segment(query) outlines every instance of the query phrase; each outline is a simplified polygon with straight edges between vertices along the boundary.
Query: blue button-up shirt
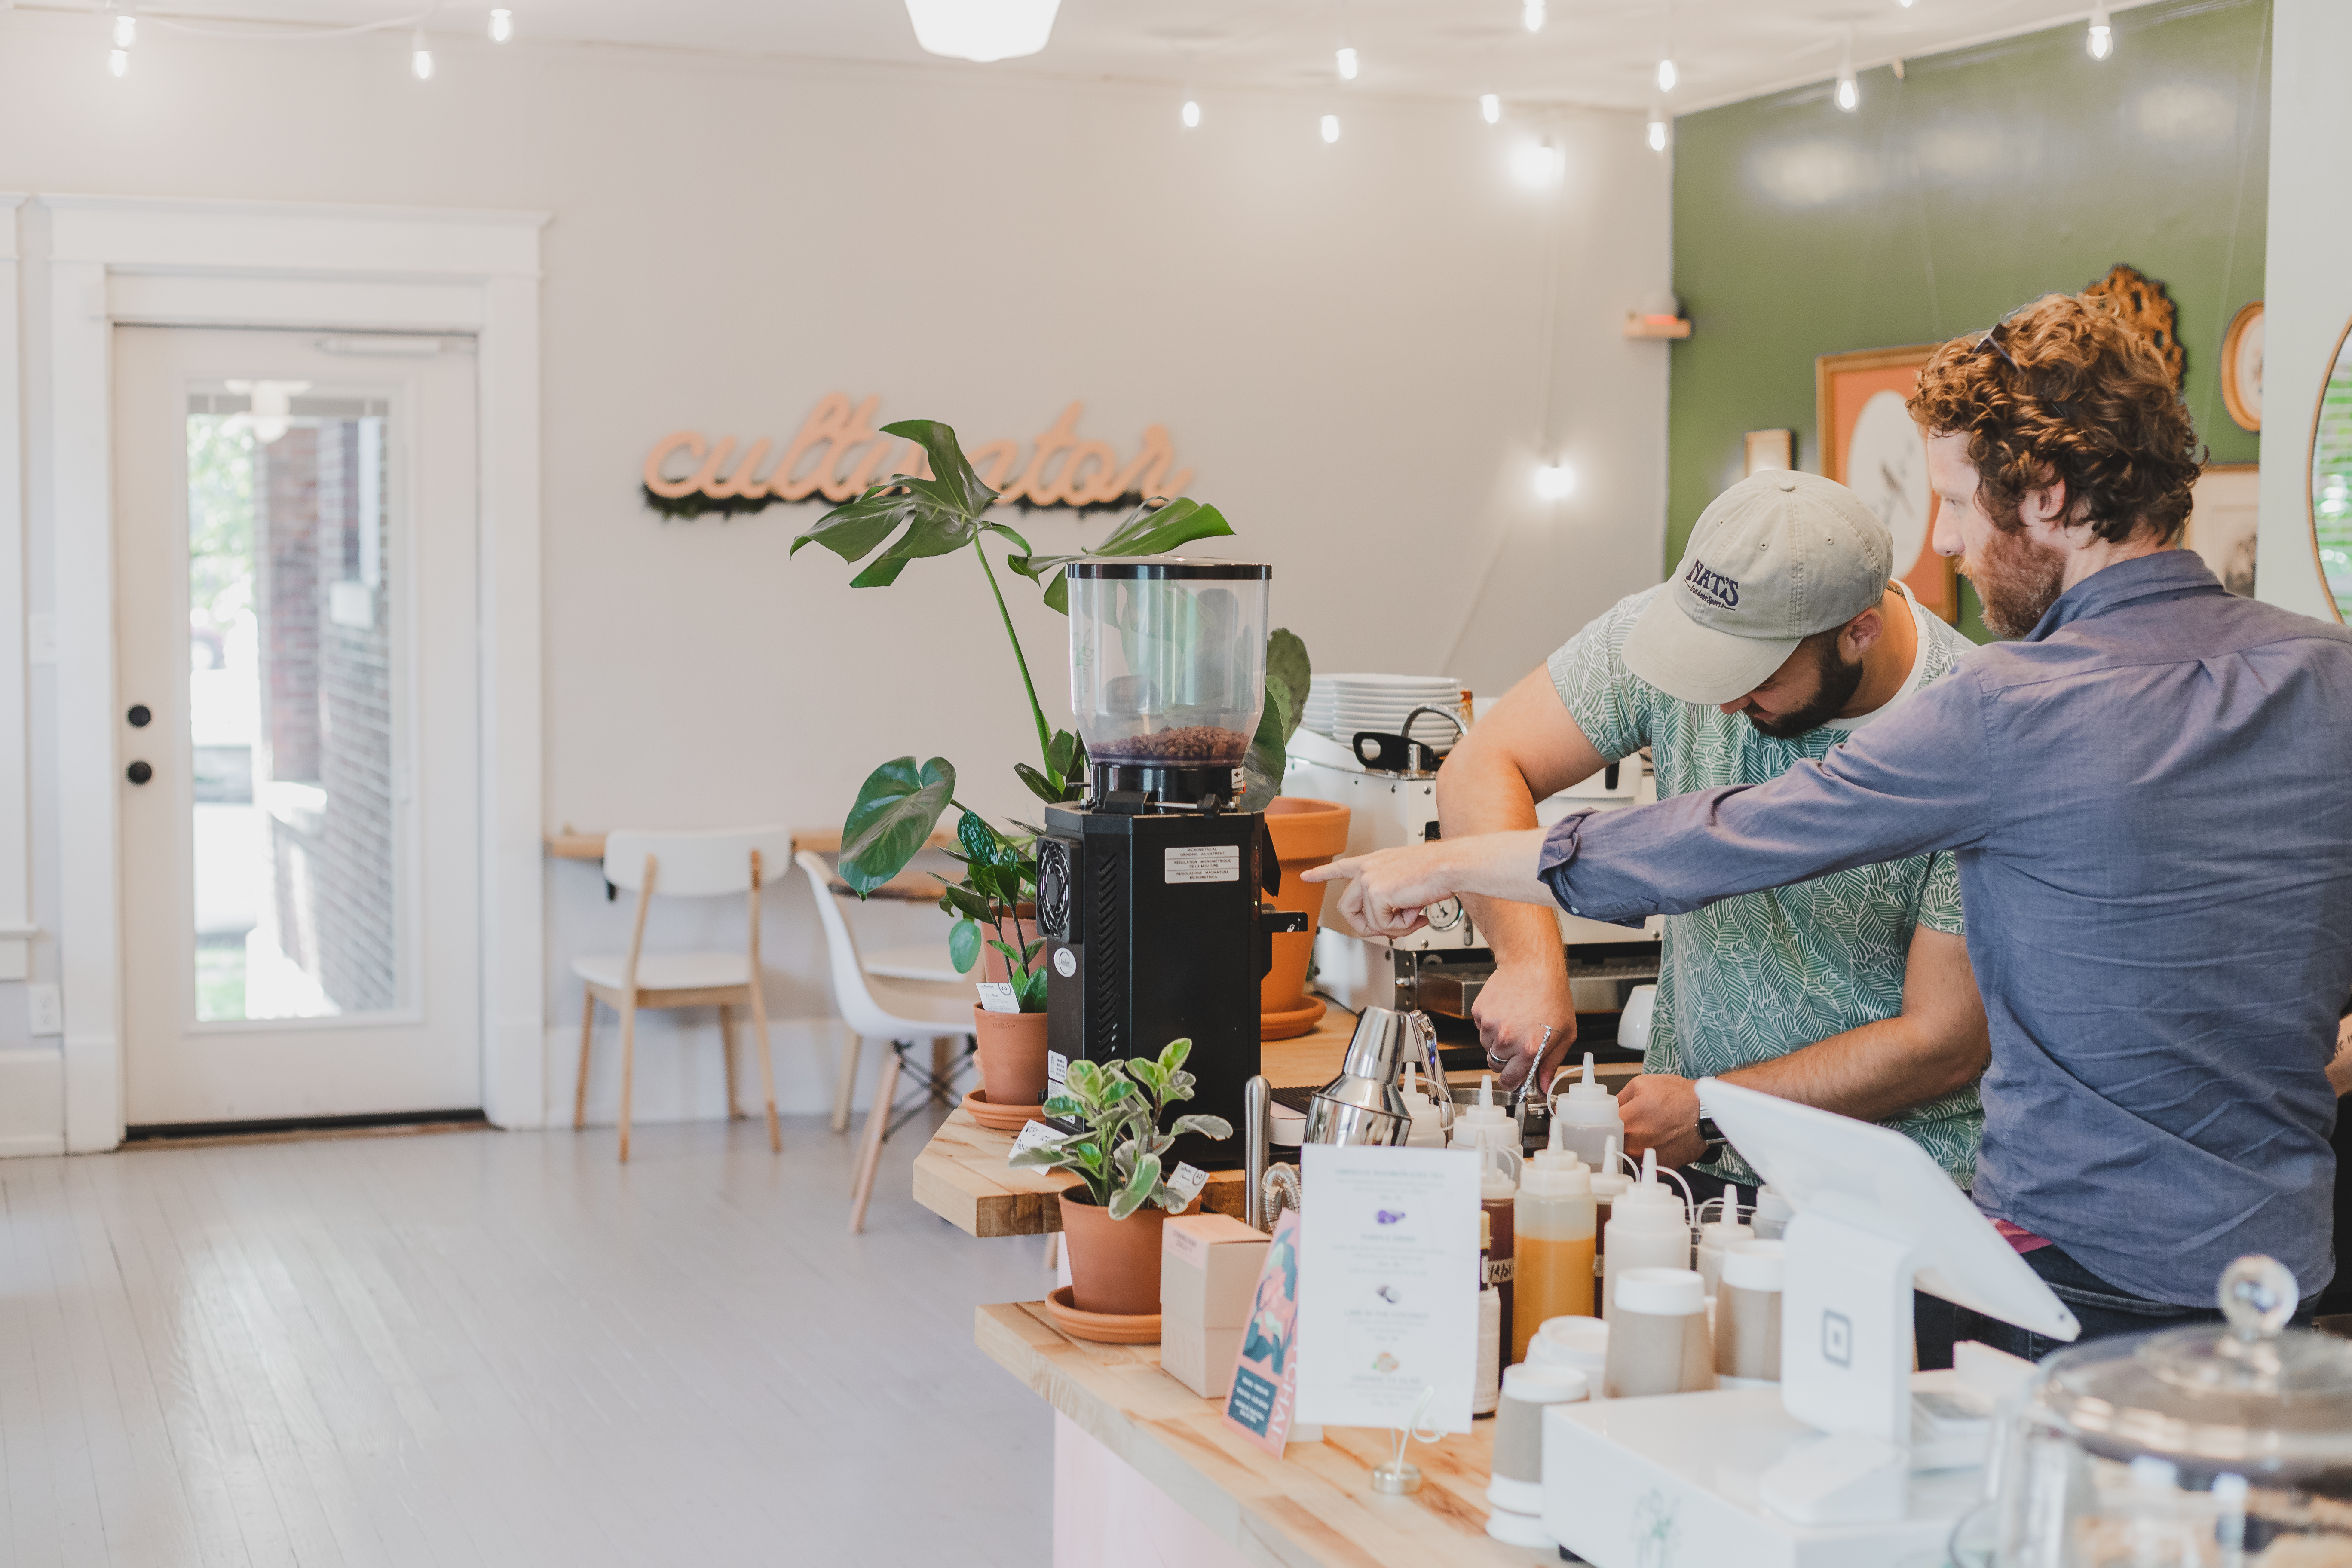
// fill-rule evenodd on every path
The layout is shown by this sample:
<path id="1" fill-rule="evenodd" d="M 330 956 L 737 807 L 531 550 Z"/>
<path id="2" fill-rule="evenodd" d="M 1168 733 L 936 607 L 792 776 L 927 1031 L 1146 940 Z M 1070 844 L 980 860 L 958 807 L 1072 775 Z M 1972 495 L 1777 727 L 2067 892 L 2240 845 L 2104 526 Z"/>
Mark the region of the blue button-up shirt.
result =
<path id="1" fill-rule="evenodd" d="M 1984 1211 L 2052 1240 L 2114 1286 L 2157 1301 L 2211 1307 L 2219 1272 L 2239 1254 L 2267 1252 L 2289 1265 L 2307 1296 L 2331 1278 L 2332 1129 L 2337 1104 L 2324 1072 L 2352 980 L 2352 632 L 2224 592 L 2193 552 L 2170 550 L 2104 568 L 2064 593 L 2023 642 L 1993 645 L 1827 754 L 1766 784 L 1714 788 L 1643 808 L 1569 817 L 1548 834 L 1540 868 L 1562 904 L 1602 920 L 1670 912 L 1843 868 L 1942 849 L 1956 850 L 1971 958 L 1989 1014 L 1992 1059 L 1981 1087 L 1986 1125 L 1974 1195 Z"/>

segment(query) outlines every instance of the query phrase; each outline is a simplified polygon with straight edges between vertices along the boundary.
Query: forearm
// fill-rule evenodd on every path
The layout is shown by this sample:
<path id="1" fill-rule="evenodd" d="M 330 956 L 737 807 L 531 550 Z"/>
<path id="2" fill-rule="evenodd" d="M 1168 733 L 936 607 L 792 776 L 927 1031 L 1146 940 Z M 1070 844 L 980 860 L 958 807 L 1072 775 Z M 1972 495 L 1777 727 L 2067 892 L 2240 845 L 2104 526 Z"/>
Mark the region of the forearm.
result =
<path id="1" fill-rule="evenodd" d="M 1539 914 L 1557 945 L 1558 934 L 1552 889 L 1538 873 L 1538 863 L 1545 844 L 1545 831 L 1538 826 L 1461 839 L 1446 839 L 1433 847 L 1436 856 L 1432 877 L 1470 905 L 1473 900 L 1490 909 L 1500 900 L 1519 906 L 1541 906 L 1528 912 Z"/>
<path id="2" fill-rule="evenodd" d="M 1532 789 L 1516 766 L 1476 766 L 1484 758 L 1458 753 L 1441 774 L 1437 795 L 1443 838 L 1451 842 L 1502 832 L 1523 832 L 1538 826 Z M 1483 942 L 1503 964 L 1534 963 L 1564 966 L 1564 954 L 1548 892 L 1542 906 L 1465 890 L 1460 897 Z"/>
<path id="3" fill-rule="evenodd" d="M 1769 1060 L 1720 1075 L 1725 1081 L 1864 1121 L 1883 1121 L 1913 1106 L 1967 1087 L 1983 1072 L 1987 1054 L 1969 1041 L 1940 1038 L 1920 1020 L 1900 1016 L 1867 1024 Z"/>

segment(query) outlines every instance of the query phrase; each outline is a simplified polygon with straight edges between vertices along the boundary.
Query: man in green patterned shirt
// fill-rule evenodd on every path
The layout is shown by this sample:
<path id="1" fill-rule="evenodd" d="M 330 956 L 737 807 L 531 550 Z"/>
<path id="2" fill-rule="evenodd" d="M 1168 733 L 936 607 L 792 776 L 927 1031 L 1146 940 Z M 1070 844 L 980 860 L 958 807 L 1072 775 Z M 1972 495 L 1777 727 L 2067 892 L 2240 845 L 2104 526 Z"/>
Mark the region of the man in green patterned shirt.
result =
<path id="1" fill-rule="evenodd" d="M 1438 778 L 1442 827 L 1447 839 L 1535 826 L 1535 802 L 1648 746 L 1661 797 L 1727 784 L 1763 783 L 1824 755 L 1836 742 L 1948 670 L 1971 646 L 1892 581 L 1889 532 L 1850 490 L 1814 475 L 1774 471 L 1730 488 L 1701 516 L 1674 581 L 1627 598 L 1586 627 L 1511 691 L 1455 750 Z M 1662 1161 L 1732 1183 L 1759 1180 L 1730 1149 L 1704 1138 L 1693 1080 L 1706 1075 L 1897 1128 L 1917 1141 L 1963 1187 L 1970 1183 L 1982 1121 L 1974 1086 L 1990 1055 L 1984 1014 L 1967 954 L 1956 868 L 1948 853 L 1852 869 L 1666 918 L 1657 1003 L 1641 1075 L 1618 1098 L 1631 1154 L 1654 1146 Z M 1558 929 L 1550 908 L 1464 895 L 1498 963 L 1475 1006 L 1483 1040 L 1507 1085 L 1557 1065 L 1574 1037 L 1574 1013 Z"/>

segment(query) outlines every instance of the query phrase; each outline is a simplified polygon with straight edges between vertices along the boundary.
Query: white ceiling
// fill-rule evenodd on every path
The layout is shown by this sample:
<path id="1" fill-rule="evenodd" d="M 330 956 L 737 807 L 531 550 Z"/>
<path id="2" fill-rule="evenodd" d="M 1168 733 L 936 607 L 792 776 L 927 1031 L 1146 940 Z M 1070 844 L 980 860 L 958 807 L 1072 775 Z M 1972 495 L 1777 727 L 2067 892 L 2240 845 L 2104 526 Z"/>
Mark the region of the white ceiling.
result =
<path id="1" fill-rule="evenodd" d="M 1047 49 L 1025 59 L 947 69 L 1195 83 L 1206 98 L 1221 89 L 1311 93 L 1343 106 L 1347 93 L 1465 98 L 1496 90 L 1509 101 L 1569 102 L 1640 110 L 1655 102 L 1654 67 L 1670 44 L 1682 79 L 1664 102 L 1679 112 L 1834 75 L 1850 28 L 1856 62 L 1864 67 L 2084 18 L 2086 0 L 1549 0 L 1549 22 L 1539 34 L 1523 29 L 1520 0 L 1065 0 Z M 911 64 L 925 63 L 899 0 L 512 0 L 519 43 L 624 44 L 718 52 Z M 244 18 L 329 26 L 394 20 L 421 11 L 429 0 L 166 0 L 140 9 L 152 18 Z M 477 33 L 485 26 L 488 6 L 465 1 L 436 6 L 426 25 L 436 34 Z M 1343 40 L 1360 51 L 1361 73 L 1353 84 L 1337 79 L 1333 55 Z"/>

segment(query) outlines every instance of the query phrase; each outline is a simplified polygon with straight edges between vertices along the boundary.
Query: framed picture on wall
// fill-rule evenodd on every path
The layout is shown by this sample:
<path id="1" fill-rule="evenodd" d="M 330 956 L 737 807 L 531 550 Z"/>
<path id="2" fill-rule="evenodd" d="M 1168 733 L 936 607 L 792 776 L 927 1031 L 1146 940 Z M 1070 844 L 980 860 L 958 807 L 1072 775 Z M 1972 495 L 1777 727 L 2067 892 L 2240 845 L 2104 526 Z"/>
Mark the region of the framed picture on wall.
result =
<path id="1" fill-rule="evenodd" d="M 1956 563 L 1935 553 L 1931 541 L 1937 503 L 1927 477 L 1926 439 L 1904 405 L 1916 387 L 1916 374 L 1937 345 L 1928 344 L 1823 355 L 1816 359 L 1817 427 L 1823 474 L 1854 490 L 1893 534 L 1895 572 L 1924 606 L 1950 623 L 1958 618 L 1959 602 Z"/>
<path id="2" fill-rule="evenodd" d="M 2255 586 L 2256 525 L 2259 504 L 2259 466 L 2255 464 L 2209 464 L 2200 474 L 2193 492 L 2192 510 L 2182 543 L 2198 553 L 2230 593 L 2252 598 Z"/>

